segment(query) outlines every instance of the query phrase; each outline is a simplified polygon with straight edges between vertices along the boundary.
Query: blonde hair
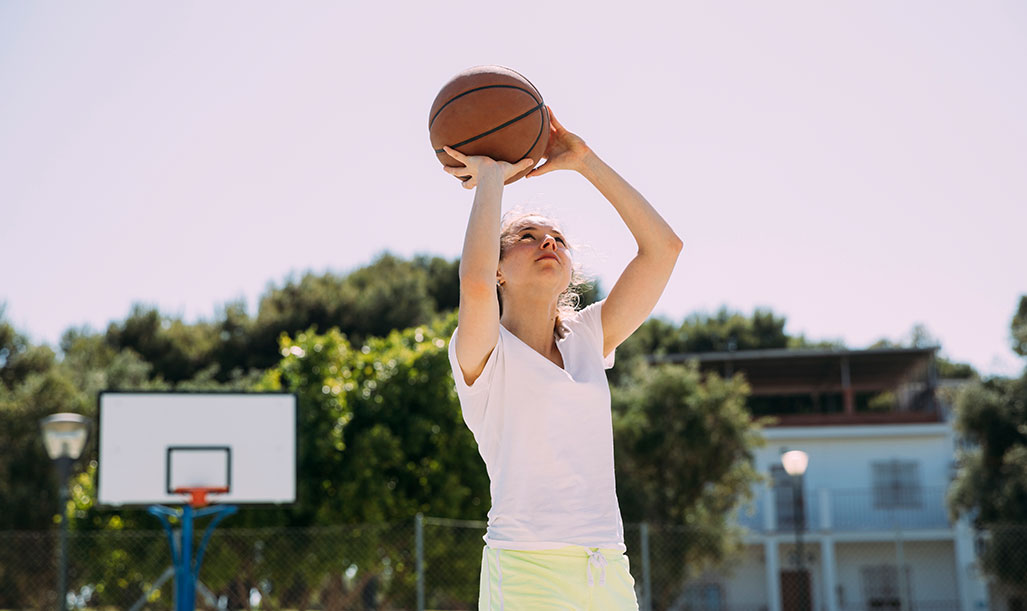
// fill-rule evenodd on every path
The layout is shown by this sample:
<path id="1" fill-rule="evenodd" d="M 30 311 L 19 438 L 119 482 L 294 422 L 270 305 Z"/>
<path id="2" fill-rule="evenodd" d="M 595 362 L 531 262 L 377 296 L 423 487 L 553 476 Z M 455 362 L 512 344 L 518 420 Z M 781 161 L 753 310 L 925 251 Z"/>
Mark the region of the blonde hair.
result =
<path id="1" fill-rule="evenodd" d="M 564 335 L 562 320 L 573 314 L 580 302 L 580 294 L 579 290 L 591 284 L 591 279 L 572 258 L 572 265 L 571 278 L 567 287 L 559 296 L 557 306 L 557 314 L 554 326 L 554 335 L 561 339 Z M 527 211 L 520 209 L 513 209 L 504 214 L 501 220 L 500 233 L 500 248 L 499 259 L 502 260 L 508 247 L 516 242 L 517 234 L 529 219 L 539 219 L 557 227 L 559 223 L 547 214 L 537 211 Z M 497 282 L 497 297 L 499 301 L 500 315 L 502 315 L 503 307 L 502 292 Z M 567 241 L 567 247 L 573 252 L 577 246 Z"/>

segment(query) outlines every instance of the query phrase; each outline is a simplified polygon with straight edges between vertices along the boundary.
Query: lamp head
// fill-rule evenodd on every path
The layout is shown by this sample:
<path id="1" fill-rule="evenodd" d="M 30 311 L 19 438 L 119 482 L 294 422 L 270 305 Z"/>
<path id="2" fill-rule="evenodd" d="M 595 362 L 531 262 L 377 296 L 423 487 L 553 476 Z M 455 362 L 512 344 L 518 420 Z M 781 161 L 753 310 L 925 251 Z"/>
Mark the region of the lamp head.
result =
<path id="1" fill-rule="evenodd" d="M 54 460 L 64 457 L 76 460 L 81 456 L 88 436 L 90 420 L 82 415 L 71 413 L 58 413 L 41 419 L 40 423 L 42 430 L 44 445 L 50 458 Z"/>
<path id="2" fill-rule="evenodd" d="M 802 476 L 806 470 L 808 465 L 808 455 L 804 452 L 800 450 L 792 450 L 781 454 L 781 461 L 786 472 L 792 476 Z"/>

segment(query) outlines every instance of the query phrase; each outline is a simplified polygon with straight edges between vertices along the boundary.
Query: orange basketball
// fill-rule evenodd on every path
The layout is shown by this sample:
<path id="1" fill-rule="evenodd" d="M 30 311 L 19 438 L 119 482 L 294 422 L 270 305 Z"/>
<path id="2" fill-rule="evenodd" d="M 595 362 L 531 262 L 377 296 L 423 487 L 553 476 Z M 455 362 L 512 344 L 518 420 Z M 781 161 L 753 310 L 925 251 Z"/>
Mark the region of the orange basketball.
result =
<path id="1" fill-rule="evenodd" d="M 508 68 L 493 65 L 470 68 L 458 74 L 442 87 L 431 107 L 429 118 L 429 133 L 432 146 L 442 165 L 457 167 L 463 165 L 444 152 L 443 146 L 448 146 L 470 156 L 482 155 L 514 164 L 528 156 L 538 163 L 548 144 L 550 129 L 549 115 L 541 94 L 524 76 Z M 530 167 L 507 180 L 507 185 L 530 172 Z"/>

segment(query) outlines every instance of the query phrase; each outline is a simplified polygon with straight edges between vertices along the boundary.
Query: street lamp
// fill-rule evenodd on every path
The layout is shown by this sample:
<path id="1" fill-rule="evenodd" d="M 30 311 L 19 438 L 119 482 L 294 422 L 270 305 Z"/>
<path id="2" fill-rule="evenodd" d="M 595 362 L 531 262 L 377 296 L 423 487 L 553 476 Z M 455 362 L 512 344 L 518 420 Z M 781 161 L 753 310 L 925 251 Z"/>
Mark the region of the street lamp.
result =
<path id="1" fill-rule="evenodd" d="M 68 481 L 73 463 L 81 456 L 88 436 L 90 420 L 78 414 L 68 413 L 57 413 L 42 419 L 40 423 L 45 447 L 49 456 L 55 463 L 58 471 L 59 485 L 59 505 L 61 517 L 60 546 L 57 595 L 58 595 L 58 611 L 67 611 L 67 537 L 68 533 L 67 518 L 67 504 L 69 497 Z"/>
<path id="2" fill-rule="evenodd" d="M 807 600 L 808 588 L 802 577 L 805 573 L 802 534 L 805 524 L 804 507 L 801 501 L 801 494 L 802 478 L 807 468 L 809 460 L 808 456 L 805 452 L 798 450 L 784 452 L 781 456 L 781 461 L 785 470 L 793 479 L 793 499 L 796 539 L 796 553 L 800 586 L 799 611 L 806 611 L 811 608 Z"/>

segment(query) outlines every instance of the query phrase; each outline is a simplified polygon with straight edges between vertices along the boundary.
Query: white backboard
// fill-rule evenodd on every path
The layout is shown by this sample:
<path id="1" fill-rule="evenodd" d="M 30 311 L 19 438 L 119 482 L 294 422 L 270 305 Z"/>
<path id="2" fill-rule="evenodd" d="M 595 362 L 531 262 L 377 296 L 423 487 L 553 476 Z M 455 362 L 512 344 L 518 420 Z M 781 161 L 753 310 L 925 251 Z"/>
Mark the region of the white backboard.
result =
<path id="1" fill-rule="evenodd" d="M 183 504 L 186 497 L 171 490 L 182 486 L 229 487 L 229 493 L 209 497 L 209 501 L 218 503 L 277 504 L 294 502 L 296 485 L 296 395 L 283 393 L 127 392 L 102 392 L 99 398 L 99 427 L 98 502 L 103 505 Z"/>

